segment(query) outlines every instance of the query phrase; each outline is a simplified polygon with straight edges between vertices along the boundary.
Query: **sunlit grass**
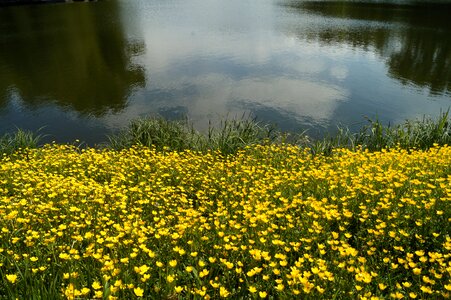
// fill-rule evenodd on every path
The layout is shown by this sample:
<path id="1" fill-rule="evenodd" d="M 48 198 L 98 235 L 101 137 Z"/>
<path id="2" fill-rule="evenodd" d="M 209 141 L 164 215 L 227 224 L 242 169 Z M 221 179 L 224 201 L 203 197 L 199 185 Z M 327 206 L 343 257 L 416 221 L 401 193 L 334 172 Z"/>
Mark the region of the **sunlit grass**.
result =
<path id="1" fill-rule="evenodd" d="M 235 153 L 239 150 L 251 145 L 285 142 L 311 149 L 312 154 L 331 154 L 332 150 L 336 148 L 361 149 L 373 151 L 377 151 L 387 148 L 399 147 L 405 149 L 427 149 L 435 144 L 442 145 L 451 144 L 451 122 L 448 110 L 435 118 L 425 117 L 419 120 L 407 120 L 403 123 L 395 125 L 386 125 L 377 119 L 373 120 L 369 119 L 366 125 L 354 132 L 345 126 L 339 126 L 336 132 L 317 139 L 310 138 L 307 131 L 299 133 L 286 133 L 278 131 L 277 127 L 265 125 L 255 120 L 246 118 L 236 119 L 226 119 L 216 124 L 210 124 L 207 134 L 202 134 L 195 130 L 187 120 L 181 121 L 170 121 L 160 118 L 145 118 L 132 121 L 126 129 L 109 137 L 109 147 L 116 149 L 125 149 L 133 145 L 153 146 L 158 150 L 166 149 L 179 151 L 188 149 L 198 151 L 218 150 L 227 155 Z"/>
<path id="2" fill-rule="evenodd" d="M 451 225 L 451 147 L 436 145 L 424 150 L 394 148 L 377 151 L 334 149 L 326 156 L 308 149 L 281 143 L 249 146 L 227 156 L 218 151 L 158 151 L 154 148 L 136 146 L 119 151 L 56 145 L 18 151 L 0 159 L 0 299 L 130 299 L 140 297 L 148 299 L 384 299 L 449 299 L 451 287 Z"/>
<path id="3" fill-rule="evenodd" d="M 223 119 L 217 125 L 210 122 L 207 134 L 202 134 L 194 129 L 192 124 L 187 120 L 180 121 L 169 121 L 162 118 L 145 118 L 133 120 L 127 128 L 114 135 L 109 135 L 109 143 L 105 146 L 117 150 L 129 148 L 134 145 L 153 147 L 159 151 L 166 150 L 173 150 L 178 151 L 187 150 L 200 151 L 204 152 L 214 150 L 218 150 L 225 154 L 231 154 L 235 153 L 239 150 L 251 145 L 272 142 L 276 141 L 282 134 L 275 131 L 273 127 L 262 124 L 252 119 L 244 117 L 240 119 Z"/>
<path id="4" fill-rule="evenodd" d="M 0 154 L 11 154 L 20 149 L 30 148 L 34 148 L 38 147 L 39 143 L 43 136 L 34 132 L 20 129 L 17 129 L 14 133 L 10 133 L 0 136 Z"/>
<path id="5" fill-rule="evenodd" d="M 334 148 L 347 148 L 355 150 L 356 148 L 366 149 L 370 151 L 378 151 L 387 148 L 399 147 L 405 149 L 427 149 L 435 144 L 442 145 L 451 144 L 451 120 L 448 111 L 440 114 L 437 118 L 423 117 L 422 119 L 408 120 L 400 124 L 394 125 L 385 125 L 377 119 L 368 119 L 366 124 L 354 133 L 347 126 L 338 126 L 337 131 L 333 134 L 328 134 L 324 137 L 316 140 L 307 138 L 301 139 L 298 144 L 311 148 L 313 153 L 330 154 Z"/>
<path id="6" fill-rule="evenodd" d="M 297 133 L 279 131 L 276 126 L 265 124 L 244 116 L 240 118 L 226 118 L 216 122 L 210 122 L 206 134 L 200 133 L 187 119 L 172 121 L 161 118 L 141 118 L 131 121 L 127 127 L 114 134 L 108 136 L 108 142 L 94 147 L 118 150 L 126 149 L 136 145 L 152 147 L 159 151 L 179 151 L 188 150 L 205 152 L 210 151 L 219 151 L 225 155 L 234 154 L 248 146 L 255 145 L 288 143 L 310 149 L 312 154 L 321 154 L 330 155 L 333 149 L 340 148 L 347 148 L 353 150 L 360 149 L 372 151 L 379 151 L 386 148 L 399 147 L 405 149 L 428 149 L 435 144 L 442 145 L 451 145 L 451 122 L 448 110 L 436 118 L 424 117 L 420 120 L 407 120 L 403 123 L 391 126 L 383 124 L 377 119 L 373 120 L 368 119 L 366 124 L 356 131 L 351 131 L 347 126 L 339 126 L 334 134 L 327 133 L 321 138 L 311 138 L 308 131 Z M 29 131 L 18 129 L 15 133 L 0 136 L 0 153 L 10 154 L 20 149 L 38 147 L 41 143 L 43 135 Z"/>

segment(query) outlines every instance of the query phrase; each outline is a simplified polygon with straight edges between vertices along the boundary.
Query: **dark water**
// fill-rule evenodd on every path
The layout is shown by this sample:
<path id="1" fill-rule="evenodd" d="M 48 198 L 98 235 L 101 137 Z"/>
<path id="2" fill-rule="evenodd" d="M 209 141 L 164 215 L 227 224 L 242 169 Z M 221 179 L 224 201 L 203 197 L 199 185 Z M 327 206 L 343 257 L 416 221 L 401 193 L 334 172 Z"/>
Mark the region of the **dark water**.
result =
<path id="1" fill-rule="evenodd" d="M 92 144 L 104 141 L 105 135 L 125 126 L 136 117 L 158 114 L 171 119 L 188 116 L 200 130 L 207 128 L 209 120 L 246 114 L 265 122 L 277 124 L 282 130 L 295 131 L 307 129 L 314 135 L 333 130 L 338 123 L 357 128 L 365 123 L 365 117 L 378 118 L 385 123 L 399 123 L 406 119 L 437 115 L 451 105 L 451 6 L 446 4 L 435 5 L 385 4 L 354 2 L 328 2 L 260 0 L 105 0 L 100 2 L 11 7 L 0 7 L 0 133 L 11 131 L 17 127 L 34 130 L 41 129 L 51 140 L 70 142 L 78 138 Z"/>

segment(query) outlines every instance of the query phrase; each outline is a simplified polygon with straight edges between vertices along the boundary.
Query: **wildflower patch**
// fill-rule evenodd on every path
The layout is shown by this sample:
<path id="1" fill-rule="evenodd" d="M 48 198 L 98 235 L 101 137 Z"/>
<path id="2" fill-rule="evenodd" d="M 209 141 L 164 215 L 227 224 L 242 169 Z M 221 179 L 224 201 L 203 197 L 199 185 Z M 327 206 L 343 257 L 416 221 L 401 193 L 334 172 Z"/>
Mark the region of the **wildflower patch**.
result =
<path id="1" fill-rule="evenodd" d="M 53 145 L 2 156 L 0 166 L 0 298 L 87 299 L 217 299 L 221 298 L 244 299 L 326 299 L 449 298 L 451 287 L 451 225 L 451 146 L 434 147 L 426 151 L 394 149 L 372 152 L 337 149 L 331 156 L 311 155 L 309 150 L 287 145 L 253 146 L 228 157 L 216 152 L 164 152 L 142 147 L 134 147 L 120 151 L 92 149 L 80 150 L 70 146 Z"/>

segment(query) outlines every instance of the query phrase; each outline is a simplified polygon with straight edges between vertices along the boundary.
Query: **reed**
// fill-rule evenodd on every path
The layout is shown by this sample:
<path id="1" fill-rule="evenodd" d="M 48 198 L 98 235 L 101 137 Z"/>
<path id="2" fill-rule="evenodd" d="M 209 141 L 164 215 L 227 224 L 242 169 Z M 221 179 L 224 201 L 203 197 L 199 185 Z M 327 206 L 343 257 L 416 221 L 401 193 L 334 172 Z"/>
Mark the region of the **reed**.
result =
<path id="1" fill-rule="evenodd" d="M 15 152 L 21 149 L 30 148 L 34 148 L 38 147 L 40 142 L 44 136 L 38 133 L 26 130 L 18 129 L 13 133 L 8 133 L 0 137 L 0 154 L 10 154 Z"/>
<path id="2" fill-rule="evenodd" d="M 310 148 L 313 153 L 317 153 L 330 154 L 334 148 L 346 148 L 355 150 L 358 147 L 372 151 L 379 151 L 383 149 L 397 147 L 405 149 L 420 149 L 424 150 L 430 148 L 435 144 L 440 145 L 446 145 L 451 143 L 451 124 L 448 111 L 442 113 L 436 118 L 424 117 L 419 120 L 407 120 L 403 123 L 394 126 L 390 125 L 383 125 L 379 119 L 372 120 L 367 118 L 368 123 L 357 132 L 353 132 L 347 127 L 339 126 L 337 132 L 333 135 L 328 135 L 321 139 L 313 140 L 306 138 L 300 145 Z"/>
<path id="3" fill-rule="evenodd" d="M 108 142 L 102 147 L 117 150 L 122 150 L 137 145 L 152 147 L 159 151 L 181 151 L 188 150 L 204 152 L 209 151 L 219 151 L 225 155 L 233 154 L 240 150 L 253 145 L 262 144 L 280 144 L 285 143 L 295 145 L 304 148 L 309 148 L 312 154 L 331 155 L 334 149 L 343 148 L 354 150 L 359 149 L 371 151 L 379 151 L 383 149 L 397 147 L 405 149 L 427 149 L 435 145 L 451 145 L 451 126 L 449 110 L 441 113 L 437 118 L 425 117 L 415 120 L 407 120 L 403 123 L 395 125 L 385 125 L 378 119 L 367 119 L 367 124 L 355 133 L 345 126 L 338 126 L 336 132 L 332 134 L 328 133 L 321 138 L 314 139 L 309 136 L 307 130 L 300 133 L 283 133 L 274 126 L 267 125 L 250 118 L 226 118 L 213 125 L 211 121 L 205 135 L 194 129 L 193 125 L 188 119 L 175 121 L 171 121 L 160 118 L 141 118 L 134 120 L 123 130 L 115 134 L 108 136 Z M 15 132 L 0 137 L 0 153 L 12 153 L 20 149 L 38 147 L 43 135 L 29 131 L 19 129 Z"/>
<path id="4" fill-rule="evenodd" d="M 214 126 L 210 123 L 206 142 L 207 146 L 206 148 L 210 150 L 218 150 L 225 154 L 231 154 L 235 153 L 239 150 L 251 145 L 267 143 L 274 143 L 280 138 L 281 134 L 275 130 L 275 127 L 262 124 L 253 119 L 240 118 L 242 119 L 228 119 L 222 120 L 218 126 Z"/>
<path id="5" fill-rule="evenodd" d="M 186 150 L 200 151 L 204 152 L 208 150 L 218 150 L 225 154 L 232 154 L 248 146 L 265 142 L 274 142 L 280 135 L 270 126 L 265 126 L 253 119 L 239 118 L 241 119 L 222 119 L 216 127 L 210 122 L 207 134 L 202 134 L 194 129 L 192 124 L 188 120 L 178 121 L 169 121 L 162 118 L 143 118 L 132 121 L 126 129 L 116 134 L 108 137 L 109 143 L 108 147 L 118 150 L 126 149 L 134 145 L 141 145 L 149 147 L 154 147 L 158 150 L 175 150 L 179 151 Z"/>
<path id="6" fill-rule="evenodd" d="M 109 143 L 109 147 L 118 150 L 129 148 L 133 145 L 140 145 L 150 147 L 154 147 L 158 150 L 169 150 L 180 151 L 188 149 L 198 150 L 201 146 L 200 141 L 201 137 L 187 121 L 168 121 L 162 118 L 141 118 L 132 121 L 126 129 L 115 135 L 108 136 Z"/>

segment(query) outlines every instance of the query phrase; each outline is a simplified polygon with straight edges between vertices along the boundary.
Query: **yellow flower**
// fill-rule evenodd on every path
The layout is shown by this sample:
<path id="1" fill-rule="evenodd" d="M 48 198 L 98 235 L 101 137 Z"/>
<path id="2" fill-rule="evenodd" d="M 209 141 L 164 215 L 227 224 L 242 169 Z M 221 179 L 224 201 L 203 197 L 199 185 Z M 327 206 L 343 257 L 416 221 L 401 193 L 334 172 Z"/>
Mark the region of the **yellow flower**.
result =
<path id="1" fill-rule="evenodd" d="M 432 294 L 432 292 L 433 292 L 431 288 L 427 286 L 421 286 L 420 288 L 422 292 L 430 294 Z"/>
<path id="2" fill-rule="evenodd" d="M 156 262 L 156 266 L 160 268 L 164 266 L 164 264 L 162 262 L 158 261 Z"/>
<path id="3" fill-rule="evenodd" d="M 208 275 L 209 273 L 210 272 L 206 269 L 204 269 L 199 273 L 199 277 L 202 278 Z"/>
<path id="4" fill-rule="evenodd" d="M 419 251 L 415 251 L 415 253 L 416 255 L 421 257 L 422 256 L 426 253 L 422 250 L 417 250 Z"/>
<path id="5" fill-rule="evenodd" d="M 176 293 L 181 293 L 183 291 L 183 287 L 181 286 L 175 286 L 174 290 L 175 290 Z"/>
<path id="6" fill-rule="evenodd" d="M 123 258 L 121 258 L 120 261 L 121 263 L 125 263 L 125 264 L 129 262 L 129 258 L 127 257 Z"/>
<path id="7" fill-rule="evenodd" d="M 59 259 L 60 258 L 64 260 L 66 260 L 70 259 L 70 255 L 66 253 L 60 253 L 59 255 Z"/>
<path id="8" fill-rule="evenodd" d="M 123 285 L 122 280 L 118 279 L 120 280 L 116 280 L 114 284 L 115 287 L 121 287 Z"/>
<path id="9" fill-rule="evenodd" d="M 94 298 L 98 299 L 103 298 L 103 291 L 95 291 L 94 294 Z"/>
<path id="10" fill-rule="evenodd" d="M 89 288 L 84 287 L 83 289 L 82 287 L 81 294 L 81 295 L 85 295 L 89 294 L 90 290 Z"/>
<path id="11" fill-rule="evenodd" d="M 230 294 L 231 293 L 227 291 L 227 289 L 222 286 L 220 288 L 220 296 L 224 298 L 228 297 Z"/>
<path id="12" fill-rule="evenodd" d="M 392 293 L 391 292 L 390 297 L 396 299 L 400 299 L 404 298 L 404 295 L 403 294 L 399 292 L 394 292 L 396 293 Z"/>
<path id="13" fill-rule="evenodd" d="M 144 293 L 144 290 L 138 287 L 137 288 L 133 288 L 135 289 L 133 290 L 135 295 L 138 297 L 143 297 Z"/>
<path id="14" fill-rule="evenodd" d="M 402 285 L 407 288 L 411 287 L 412 284 L 411 283 L 406 281 L 407 282 L 402 282 Z"/>
<path id="15" fill-rule="evenodd" d="M 175 260 L 171 260 L 169 263 L 170 266 L 172 267 L 176 267 L 177 265 L 177 261 Z"/>
<path id="16" fill-rule="evenodd" d="M 260 299 L 261 298 L 266 298 L 267 294 L 265 291 L 263 291 L 259 292 Z"/>
<path id="17" fill-rule="evenodd" d="M 414 268 L 413 271 L 414 274 L 417 275 L 421 274 L 422 269 L 420 268 Z"/>
<path id="18" fill-rule="evenodd" d="M 92 284 L 93 289 L 96 290 L 100 289 L 102 288 L 101 284 L 97 281 L 94 281 Z"/>
<path id="19" fill-rule="evenodd" d="M 139 275 L 144 275 L 150 268 L 150 267 L 144 264 L 145 265 L 142 265 L 138 267 L 134 267 L 134 270 L 135 272 L 141 274 Z"/>
<path id="20" fill-rule="evenodd" d="M 10 282 L 14 284 L 17 280 L 17 275 L 15 274 L 7 274 L 6 277 L 6 279 Z"/>
<path id="21" fill-rule="evenodd" d="M 257 289 L 253 286 L 251 286 L 247 289 L 252 293 L 256 293 L 257 291 Z"/>

